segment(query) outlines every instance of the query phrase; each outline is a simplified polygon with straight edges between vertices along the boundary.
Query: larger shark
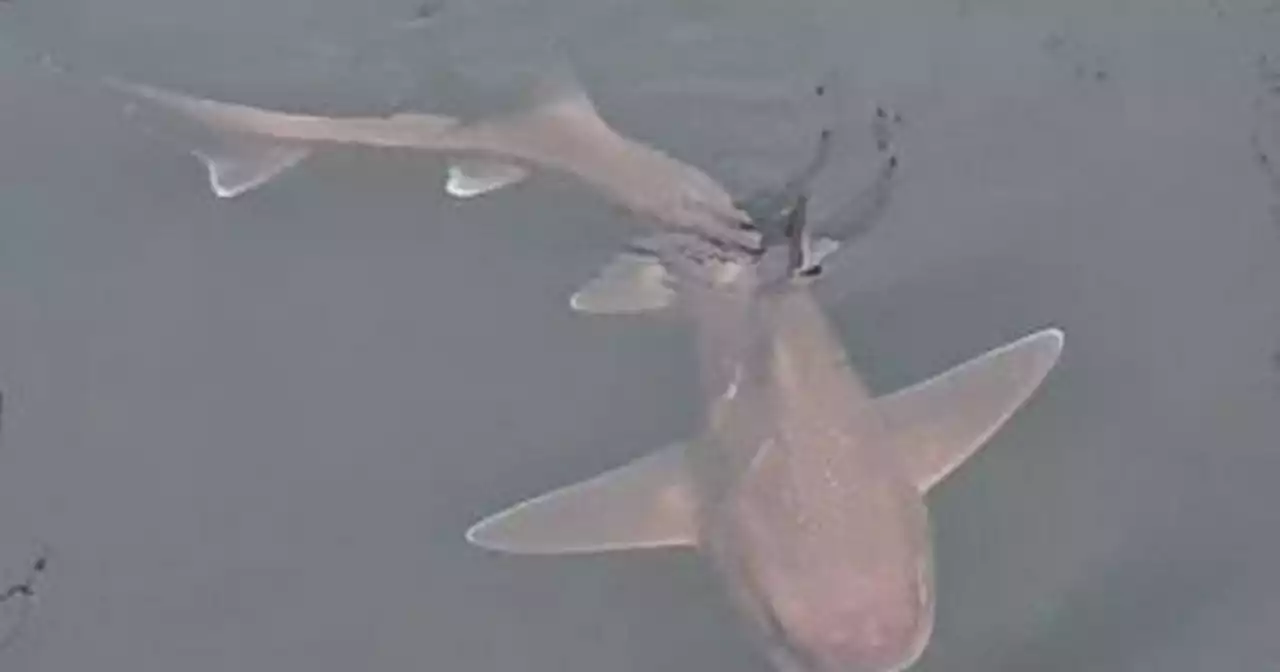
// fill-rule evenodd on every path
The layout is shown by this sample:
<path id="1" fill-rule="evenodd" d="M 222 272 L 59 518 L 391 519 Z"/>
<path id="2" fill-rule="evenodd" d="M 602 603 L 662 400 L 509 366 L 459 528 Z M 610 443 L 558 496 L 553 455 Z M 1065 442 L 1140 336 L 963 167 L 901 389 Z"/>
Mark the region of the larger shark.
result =
<path id="1" fill-rule="evenodd" d="M 568 174 L 662 230 L 692 231 L 748 248 L 760 243 L 747 215 L 736 206 L 731 195 L 710 175 L 649 145 L 619 133 L 607 123 L 572 74 L 559 70 L 544 77 L 535 87 L 527 107 L 469 122 L 448 116 L 426 113 L 401 113 L 379 117 L 334 117 L 288 112 L 202 98 L 148 85 L 114 79 L 103 80 L 111 88 L 195 124 L 197 133 L 187 135 L 195 145 L 191 150 L 206 166 L 212 190 L 220 197 L 233 198 L 263 185 L 321 148 L 359 146 L 423 150 L 450 158 L 446 192 L 458 198 L 473 198 L 522 181 L 534 166 Z"/>
<path id="2" fill-rule="evenodd" d="M 1051 327 L 1002 346 L 933 378 L 885 396 L 874 396 L 850 365 L 841 342 L 808 288 L 837 241 L 808 238 L 805 193 L 784 190 L 783 198 L 764 199 L 753 212 L 766 240 L 762 254 L 735 250 L 692 235 L 659 235 L 624 253 L 573 297 L 573 307 L 584 312 L 617 313 L 679 307 L 694 320 L 707 413 L 702 434 L 585 481 L 548 493 L 482 520 L 467 532 L 468 541 L 485 548 L 516 554 L 565 554 L 662 547 L 693 547 L 709 560 L 776 667 L 784 672 L 895 672 L 911 666 L 921 655 L 933 629 L 935 597 L 931 534 L 925 500 L 928 492 L 974 454 L 1036 389 L 1059 358 L 1064 334 Z"/>

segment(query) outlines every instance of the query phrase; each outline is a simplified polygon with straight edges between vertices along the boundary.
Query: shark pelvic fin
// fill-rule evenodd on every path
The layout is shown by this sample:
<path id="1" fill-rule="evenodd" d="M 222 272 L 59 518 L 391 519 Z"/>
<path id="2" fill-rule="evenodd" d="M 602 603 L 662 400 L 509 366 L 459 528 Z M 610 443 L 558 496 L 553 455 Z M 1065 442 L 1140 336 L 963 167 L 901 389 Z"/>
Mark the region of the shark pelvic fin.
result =
<path id="1" fill-rule="evenodd" d="M 515 164 L 478 160 L 460 160 L 449 166 L 445 189 L 449 195 L 462 199 L 477 197 L 523 181 L 529 174 L 528 169 Z"/>
<path id="2" fill-rule="evenodd" d="M 896 452 L 906 461 L 908 473 L 922 493 L 926 492 L 960 466 L 1001 427 L 1037 388 L 1058 360 L 1063 344 L 1063 331 L 1051 327 L 997 348 L 930 379 L 876 400 L 876 406 L 883 416 Z"/>
<path id="3" fill-rule="evenodd" d="M 585 481 L 544 494 L 493 515 L 472 526 L 466 533 L 467 541 L 482 548 L 516 554 L 571 554 L 658 547 L 689 546 L 696 544 L 695 508 L 686 470 L 685 445 L 674 444 L 633 462 Z"/>
<path id="4" fill-rule="evenodd" d="M 637 313 L 665 308 L 671 304 L 675 296 L 671 276 L 658 258 L 652 255 L 624 251 L 610 261 L 597 275 L 571 296 L 570 305 L 576 311 L 595 314 L 614 314 Z"/>

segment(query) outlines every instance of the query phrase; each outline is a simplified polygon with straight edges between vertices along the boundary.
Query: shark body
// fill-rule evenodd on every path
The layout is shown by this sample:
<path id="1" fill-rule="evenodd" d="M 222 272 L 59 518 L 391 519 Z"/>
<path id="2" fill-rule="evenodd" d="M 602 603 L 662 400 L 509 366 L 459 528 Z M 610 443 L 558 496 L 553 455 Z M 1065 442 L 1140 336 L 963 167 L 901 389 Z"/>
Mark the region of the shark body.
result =
<path id="1" fill-rule="evenodd" d="M 925 649 L 934 621 L 934 572 L 926 493 L 974 453 L 1023 404 L 1059 359 L 1063 333 L 1051 327 L 991 351 L 938 376 L 886 396 L 875 397 L 849 363 L 840 340 L 808 288 L 835 241 L 808 241 L 804 216 L 807 200 L 802 192 L 788 195 L 790 206 L 757 216 L 767 245 L 761 255 L 737 251 L 692 236 L 666 235 L 624 253 L 572 298 L 576 310 L 600 313 L 636 312 L 676 305 L 695 322 L 701 385 L 708 403 L 701 434 L 591 479 L 532 499 L 478 522 L 466 534 L 471 543 L 501 552 L 530 554 L 582 553 L 658 547 L 696 547 L 710 562 L 774 664 L 781 672 L 896 672 L 912 665 Z"/>
<path id="2" fill-rule="evenodd" d="M 527 108 L 468 123 L 449 116 L 423 113 L 402 113 L 379 117 L 335 117 L 293 113 L 201 98 L 142 84 L 108 79 L 107 86 L 195 124 L 204 137 L 192 151 L 207 167 L 211 188 L 219 197 L 232 198 L 259 187 L 323 147 L 358 146 L 422 150 L 450 158 L 446 191 L 459 199 L 479 196 L 523 181 L 534 167 L 566 173 L 663 230 L 692 231 L 747 247 L 758 246 L 759 238 L 725 189 L 705 172 L 646 144 L 620 134 L 603 119 L 583 89 L 568 75 L 548 79 Z"/>

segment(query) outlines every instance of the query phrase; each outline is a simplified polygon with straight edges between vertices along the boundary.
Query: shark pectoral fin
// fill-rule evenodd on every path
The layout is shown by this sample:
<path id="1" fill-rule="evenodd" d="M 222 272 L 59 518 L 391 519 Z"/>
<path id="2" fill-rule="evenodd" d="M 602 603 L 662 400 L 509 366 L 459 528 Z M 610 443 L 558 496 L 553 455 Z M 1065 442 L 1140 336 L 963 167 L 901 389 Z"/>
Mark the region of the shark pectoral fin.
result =
<path id="1" fill-rule="evenodd" d="M 492 550 L 518 554 L 564 554 L 692 545 L 696 543 L 693 499 L 687 476 L 684 444 L 675 444 L 626 465 L 577 484 L 555 490 L 488 517 L 467 530 L 466 537 L 472 544 Z"/>
<path id="2" fill-rule="evenodd" d="M 988 440 L 1037 388 L 1058 359 L 1063 345 L 1063 332 L 1052 327 L 995 349 L 928 380 L 876 400 L 890 434 L 891 441 L 921 492 L 926 492 L 952 472 Z"/>
<path id="3" fill-rule="evenodd" d="M 613 314 L 636 313 L 659 309 L 669 306 L 675 297 L 675 292 L 670 285 L 671 281 L 670 275 L 655 256 L 625 252 L 617 256 L 570 298 L 570 305 L 576 311 L 597 314 Z"/>
<path id="4" fill-rule="evenodd" d="M 220 198 L 233 198 L 259 187 L 306 158 L 311 152 L 309 147 L 297 144 L 277 144 L 258 137 L 227 137 L 212 146 L 190 150 L 206 167 L 211 190 Z"/>
<path id="5" fill-rule="evenodd" d="M 445 189 L 448 194 L 457 198 L 474 198 L 523 181 L 529 174 L 528 169 L 515 164 L 478 160 L 466 160 L 456 162 L 449 166 Z"/>

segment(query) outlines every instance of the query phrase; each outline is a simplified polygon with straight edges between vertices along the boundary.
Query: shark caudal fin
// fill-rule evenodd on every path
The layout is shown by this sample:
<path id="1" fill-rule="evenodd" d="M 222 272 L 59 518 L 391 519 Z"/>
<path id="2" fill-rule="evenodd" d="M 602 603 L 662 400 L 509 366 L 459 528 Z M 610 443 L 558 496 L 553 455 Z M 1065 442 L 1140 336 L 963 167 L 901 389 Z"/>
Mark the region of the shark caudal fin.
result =
<path id="1" fill-rule="evenodd" d="M 104 83 L 143 105 L 152 125 L 166 127 L 182 126 L 181 141 L 206 165 L 212 190 L 221 197 L 231 198 L 261 186 L 308 156 L 319 145 L 358 145 L 374 147 L 398 147 L 430 151 L 453 157 L 444 187 L 448 194 L 457 198 L 474 198 L 524 181 L 530 170 L 517 162 L 471 157 L 502 155 L 509 147 L 518 155 L 519 149 L 593 129 L 607 129 L 588 97 L 567 73 L 536 87 L 528 103 L 513 111 L 465 124 L 452 117 L 421 113 L 402 113 L 379 117 L 331 117 L 292 113 L 195 97 L 150 86 L 109 79 Z"/>
<path id="2" fill-rule="evenodd" d="M 487 549 L 516 554 L 564 554 L 696 545 L 695 504 L 687 476 L 684 444 L 675 444 L 628 464 L 577 484 L 565 487 L 534 498 L 482 520 L 467 531 L 466 539 L 473 544 Z"/>
<path id="3" fill-rule="evenodd" d="M 966 362 L 930 379 L 876 400 L 876 405 L 885 420 L 894 450 L 905 461 L 908 473 L 922 492 L 926 492 L 962 464 L 996 432 L 1033 393 L 1056 363 L 1063 347 L 1064 336 L 1062 330 L 1050 328 L 1025 337 Z"/>
<path id="4" fill-rule="evenodd" d="M 309 156 L 313 148 L 304 141 L 278 139 L 255 131 L 260 126 L 269 124 L 274 113 L 247 106 L 192 97 L 155 87 L 116 80 L 106 80 L 107 85 L 132 97 L 135 103 L 130 110 L 150 131 L 173 137 L 205 166 L 211 190 L 220 198 L 233 198 L 263 185 Z"/>

